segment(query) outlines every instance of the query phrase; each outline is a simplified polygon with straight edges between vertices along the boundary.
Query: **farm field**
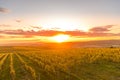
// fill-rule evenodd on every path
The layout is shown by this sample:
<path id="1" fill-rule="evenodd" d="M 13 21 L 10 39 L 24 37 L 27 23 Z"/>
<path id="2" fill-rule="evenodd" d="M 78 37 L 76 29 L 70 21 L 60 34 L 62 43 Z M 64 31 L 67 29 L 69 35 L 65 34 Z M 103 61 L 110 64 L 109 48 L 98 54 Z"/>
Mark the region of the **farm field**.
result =
<path id="1" fill-rule="evenodd" d="M 0 80 L 120 80 L 120 48 L 54 48 L 50 48 L 32 47 L 21 47 L 15 46 L 13 47 L 0 47 Z"/>

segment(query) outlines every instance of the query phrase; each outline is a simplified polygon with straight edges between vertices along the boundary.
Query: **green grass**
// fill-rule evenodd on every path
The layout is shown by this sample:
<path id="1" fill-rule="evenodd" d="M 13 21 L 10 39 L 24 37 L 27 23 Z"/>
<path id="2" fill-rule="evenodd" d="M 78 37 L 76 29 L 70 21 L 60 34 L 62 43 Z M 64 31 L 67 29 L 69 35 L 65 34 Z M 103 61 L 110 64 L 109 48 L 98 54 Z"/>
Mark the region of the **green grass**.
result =
<path id="1" fill-rule="evenodd" d="M 34 71 L 37 77 L 36 80 L 120 80 L 120 48 L 88 48 L 62 49 L 48 49 L 37 47 L 0 47 L 0 53 L 5 55 L 9 54 L 4 63 L 0 72 L 0 80 L 12 80 L 11 76 L 10 75 L 10 66 L 9 68 L 10 62 L 10 53 L 13 53 L 13 65 L 15 72 L 15 80 L 35 80 L 30 72 L 31 71 L 26 70 L 24 65 L 21 63 L 19 59 L 16 55 L 17 54 L 21 57 L 26 64 L 27 66 L 31 67 Z M 4 56 L 0 58 L 0 62 L 1 61 Z"/>

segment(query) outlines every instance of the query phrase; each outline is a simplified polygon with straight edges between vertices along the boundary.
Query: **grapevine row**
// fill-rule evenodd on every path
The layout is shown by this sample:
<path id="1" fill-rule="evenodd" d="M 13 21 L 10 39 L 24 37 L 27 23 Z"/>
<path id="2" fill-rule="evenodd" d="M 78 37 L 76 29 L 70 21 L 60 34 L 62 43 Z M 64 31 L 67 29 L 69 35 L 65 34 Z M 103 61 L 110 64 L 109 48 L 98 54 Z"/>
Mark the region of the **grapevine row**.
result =
<path id="1" fill-rule="evenodd" d="M 13 62 L 13 53 L 10 53 L 10 71 L 11 79 L 14 80 L 15 80 L 15 71 L 13 65 L 14 65 Z"/>
<path id="2" fill-rule="evenodd" d="M 2 67 L 8 55 L 7 53 L 2 59 L 0 62 L 0 72 L 2 69 Z"/>
<path id="3" fill-rule="evenodd" d="M 29 72 L 30 72 L 34 80 L 36 80 L 37 77 L 35 71 L 31 66 L 27 65 L 27 63 L 22 59 L 20 55 L 16 54 L 16 55 L 21 62 L 23 66 L 24 64 L 25 69 Z"/>

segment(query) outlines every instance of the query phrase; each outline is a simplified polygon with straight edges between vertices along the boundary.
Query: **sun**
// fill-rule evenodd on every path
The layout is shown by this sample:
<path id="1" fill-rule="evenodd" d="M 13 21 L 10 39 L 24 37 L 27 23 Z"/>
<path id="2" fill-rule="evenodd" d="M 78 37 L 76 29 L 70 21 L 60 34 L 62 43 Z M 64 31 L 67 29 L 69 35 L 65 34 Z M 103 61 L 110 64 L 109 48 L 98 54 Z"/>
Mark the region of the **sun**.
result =
<path id="1" fill-rule="evenodd" d="M 51 38 L 53 41 L 60 43 L 65 42 L 71 37 L 68 35 L 63 34 L 59 34 L 54 36 Z"/>

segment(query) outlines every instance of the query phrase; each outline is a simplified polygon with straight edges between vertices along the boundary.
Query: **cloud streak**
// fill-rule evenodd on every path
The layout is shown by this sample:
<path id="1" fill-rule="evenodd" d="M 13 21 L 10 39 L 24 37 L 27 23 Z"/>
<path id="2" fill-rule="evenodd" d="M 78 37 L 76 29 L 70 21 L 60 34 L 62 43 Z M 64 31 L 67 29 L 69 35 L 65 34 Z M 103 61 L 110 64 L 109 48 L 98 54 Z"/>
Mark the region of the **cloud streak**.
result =
<path id="1" fill-rule="evenodd" d="M 0 27 L 11 27 L 11 25 L 4 24 L 0 24 Z"/>
<path id="2" fill-rule="evenodd" d="M 45 31 L 40 31 L 36 32 L 34 31 L 30 31 L 16 30 L 3 30 L 5 31 L 0 31 L 0 34 L 15 35 L 19 35 L 26 36 L 27 39 L 27 37 L 40 36 L 53 36 L 57 34 L 67 34 L 73 36 L 77 36 L 90 37 L 97 37 L 110 36 L 120 36 L 120 33 L 116 34 L 112 33 L 94 33 L 88 32 L 74 31 L 64 31 L 66 32 L 59 31 L 55 31 L 51 30 L 47 31 L 43 30 Z"/>
<path id="3" fill-rule="evenodd" d="M 111 31 L 109 29 L 113 27 L 115 25 L 108 25 L 106 26 L 101 26 L 92 28 L 88 31 L 96 33 L 101 33 Z"/>
<path id="4" fill-rule="evenodd" d="M 29 38 L 35 36 L 47 36 L 45 37 L 49 36 L 53 36 L 57 34 L 65 34 L 73 36 L 89 37 L 98 37 L 113 36 L 120 36 L 120 33 L 116 34 L 108 32 L 110 31 L 110 27 L 111 28 L 115 25 L 108 25 L 106 26 L 98 27 L 94 27 L 89 30 L 88 32 L 80 31 L 76 30 L 78 31 L 63 31 L 49 30 L 42 30 L 36 31 L 32 30 L 28 31 L 25 31 L 21 29 L 15 30 L 2 30 L 1 29 L 0 34 L 3 34 L 12 35 L 10 36 L 14 35 L 23 36 L 27 38 Z M 31 26 L 31 27 L 39 29 L 41 29 L 41 27 L 33 26 Z"/>
<path id="5" fill-rule="evenodd" d="M 0 13 L 9 13 L 10 11 L 10 10 L 6 8 L 0 7 Z"/>
<path id="6" fill-rule="evenodd" d="M 15 20 L 17 23 L 21 23 L 23 21 L 21 19 L 17 19 Z"/>

